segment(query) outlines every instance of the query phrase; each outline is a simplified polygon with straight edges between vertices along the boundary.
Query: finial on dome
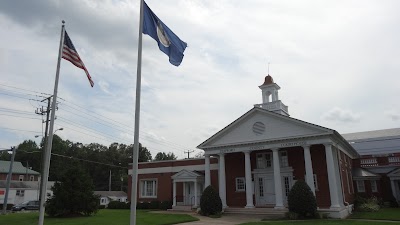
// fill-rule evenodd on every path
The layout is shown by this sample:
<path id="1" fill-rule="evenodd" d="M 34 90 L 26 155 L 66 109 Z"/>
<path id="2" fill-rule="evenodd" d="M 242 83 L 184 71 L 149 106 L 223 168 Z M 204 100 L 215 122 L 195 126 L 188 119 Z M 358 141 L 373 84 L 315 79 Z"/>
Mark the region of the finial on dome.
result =
<path id="1" fill-rule="evenodd" d="M 264 85 L 269 85 L 274 83 L 273 78 L 268 74 L 265 78 L 265 80 L 263 84 Z"/>

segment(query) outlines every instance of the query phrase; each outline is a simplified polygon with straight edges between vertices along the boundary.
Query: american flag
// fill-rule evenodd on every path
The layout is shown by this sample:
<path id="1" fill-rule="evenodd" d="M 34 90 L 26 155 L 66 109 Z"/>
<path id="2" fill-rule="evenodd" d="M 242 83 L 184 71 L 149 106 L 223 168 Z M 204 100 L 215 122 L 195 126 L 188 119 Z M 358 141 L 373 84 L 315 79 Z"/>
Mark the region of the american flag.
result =
<path id="1" fill-rule="evenodd" d="M 84 70 L 86 74 L 91 86 L 93 87 L 94 86 L 94 82 L 93 82 L 91 77 L 83 62 L 80 57 L 73 44 L 66 31 L 65 30 L 64 39 L 63 50 L 62 54 L 62 58 L 63 58 L 69 61 L 74 65 Z"/>

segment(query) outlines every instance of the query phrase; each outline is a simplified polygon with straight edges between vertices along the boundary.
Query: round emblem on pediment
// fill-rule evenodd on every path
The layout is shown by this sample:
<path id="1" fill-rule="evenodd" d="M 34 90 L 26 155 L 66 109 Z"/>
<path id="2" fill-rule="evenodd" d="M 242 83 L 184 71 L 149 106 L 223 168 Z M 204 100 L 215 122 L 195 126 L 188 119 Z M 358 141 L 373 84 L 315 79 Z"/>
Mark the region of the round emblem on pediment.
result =
<path id="1" fill-rule="evenodd" d="M 265 131 L 265 127 L 264 123 L 260 122 L 256 122 L 256 124 L 255 122 L 252 129 L 253 131 L 256 135 L 260 135 L 264 133 Z"/>

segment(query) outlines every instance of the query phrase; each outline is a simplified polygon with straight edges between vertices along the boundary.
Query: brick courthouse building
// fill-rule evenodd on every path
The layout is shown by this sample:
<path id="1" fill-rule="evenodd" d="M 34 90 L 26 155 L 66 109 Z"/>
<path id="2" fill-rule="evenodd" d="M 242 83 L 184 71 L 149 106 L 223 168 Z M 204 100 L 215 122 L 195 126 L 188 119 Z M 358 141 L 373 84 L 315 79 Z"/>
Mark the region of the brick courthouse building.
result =
<path id="1" fill-rule="evenodd" d="M 355 188 L 352 175 L 354 160 L 360 157 L 358 153 L 339 133 L 334 130 L 293 118 L 289 116 L 288 107 L 279 100 L 278 92 L 280 88 L 273 80 L 269 74 L 264 83 L 260 86 L 263 102 L 256 105 L 243 115 L 197 146 L 205 152 L 205 158 L 139 163 L 138 168 L 138 202 L 158 200 L 159 201 L 173 201 L 173 208 L 178 208 L 183 206 L 198 207 L 201 194 L 204 188 L 211 184 L 219 193 L 224 209 L 231 210 L 237 208 L 244 210 L 274 210 L 278 211 L 287 208 L 287 196 L 294 183 L 298 180 L 305 180 L 317 198 L 318 210 L 329 213 L 331 217 L 342 218 L 350 213 L 354 198 Z"/>

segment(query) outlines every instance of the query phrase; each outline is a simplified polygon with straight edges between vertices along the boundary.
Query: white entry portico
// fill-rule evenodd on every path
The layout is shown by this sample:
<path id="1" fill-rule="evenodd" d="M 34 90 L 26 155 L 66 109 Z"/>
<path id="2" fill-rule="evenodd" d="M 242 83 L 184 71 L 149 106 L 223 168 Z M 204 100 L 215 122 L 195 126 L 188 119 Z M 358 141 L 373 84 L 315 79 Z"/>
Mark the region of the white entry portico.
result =
<path id="1" fill-rule="evenodd" d="M 173 206 L 181 205 L 190 206 L 194 208 L 197 208 L 200 202 L 200 197 L 204 187 L 204 176 L 197 172 L 193 171 L 189 171 L 184 169 L 177 173 L 171 176 L 173 183 Z M 177 196 L 177 183 L 183 183 L 183 189 L 181 194 Z"/>
<path id="2" fill-rule="evenodd" d="M 341 135 L 334 130 L 289 117 L 288 108 L 279 99 L 278 94 L 279 86 L 273 82 L 271 77 L 267 75 L 265 83 L 261 86 L 263 103 L 259 104 L 202 143 L 197 147 L 205 151 L 205 186 L 211 185 L 209 166 L 210 157 L 215 157 L 219 159 L 218 189 L 224 208 L 229 207 L 229 203 L 236 204 L 241 200 L 231 199 L 229 193 L 237 194 L 237 199 L 241 198 L 241 191 L 245 193 L 245 208 L 262 207 L 273 207 L 278 210 L 286 207 L 287 195 L 292 185 L 299 179 L 304 179 L 310 187 L 312 191 L 316 196 L 316 184 L 313 157 L 323 157 L 325 175 L 320 178 L 329 183 L 329 196 L 323 198 L 328 200 L 329 208 L 341 212 L 344 208 L 344 198 L 339 169 L 340 164 L 338 155 L 342 153 L 351 158 L 358 157 L 357 152 L 345 141 Z M 228 167 L 228 159 L 230 154 L 243 158 L 243 164 Z M 296 168 L 291 167 L 288 156 L 297 157 L 301 156 L 298 160 L 294 159 Z M 228 173 L 233 174 L 230 170 L 237 170 L 238 177 L 227 176 Z M 316 150 L 324 152 L 316 155 Z M 231 188 L 233 182 L 237 188 Z"/>

